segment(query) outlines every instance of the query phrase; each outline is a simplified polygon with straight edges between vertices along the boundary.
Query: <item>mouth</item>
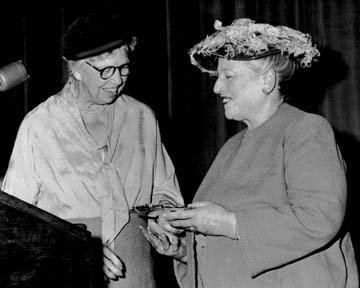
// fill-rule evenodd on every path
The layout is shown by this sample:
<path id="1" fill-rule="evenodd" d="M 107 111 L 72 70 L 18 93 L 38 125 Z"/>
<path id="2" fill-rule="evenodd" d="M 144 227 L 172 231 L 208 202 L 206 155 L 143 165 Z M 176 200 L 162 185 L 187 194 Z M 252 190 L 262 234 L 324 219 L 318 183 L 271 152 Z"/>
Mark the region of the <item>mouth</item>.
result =
<path id="1" fill-rule="evenodd" d="M 104 88 L 105 91 L 112 94 L 113 95 L 117 95 L 118 93 L 118 88 L 116 87 L 112 88 Z"/>
<path id="2" fill-rule="evenodd" d="M 231 98 L 227 97 L 222 97 L 222 101 L 223 105 L 225 105 L 231 101 Z"/>

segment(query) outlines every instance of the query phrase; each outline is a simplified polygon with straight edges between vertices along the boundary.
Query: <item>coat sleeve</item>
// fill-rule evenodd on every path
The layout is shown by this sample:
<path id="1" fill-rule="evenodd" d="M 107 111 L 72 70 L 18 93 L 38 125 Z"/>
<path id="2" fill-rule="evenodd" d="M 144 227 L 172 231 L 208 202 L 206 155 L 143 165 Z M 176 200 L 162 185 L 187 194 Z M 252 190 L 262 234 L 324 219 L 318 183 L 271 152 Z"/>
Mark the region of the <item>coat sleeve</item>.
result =
<path id="1" fill-rule="evenodd" d="M 25 122 L 23 122 L 19 129 L 14 145 L 7 170 L 4 179 L 2 187 L 3 191 L 31 204 L 36 205 L 38 194 L 40 190 L 41 182 L 38 170 L 40 164 L 39 161 L 44 158 L 41 151 L 41 144 L 37 141 L 38 137 L 32 128 Z"/>
<path id="2" fill-rule="evenodd" d="M 344 165 L 331 128 L 325 119 L 316 116 L 312 116 L 292 127 L 291 131 L 287 131 L 284 141 L 284 178 L 288 202 L 280 206 L 265 205 L 237 211 L 237 229 L 239 236 L 239 244 L 253 277 L 265 271 L 297 261 L 322 249 L 326 249 L 340 229 L 345 212 L 346 200 L 346 185 Z"/>
<path id="3" fill-rule="evenodd" d="M 156 122 L 156 147 L 154 168 L 155 170 L 154 177 L 154 181 L 153 196 L 152 203 L 170 203 L 176 205 L 184 205 L 183 197 L 182 197 L 175 172 L 175 168 L 161 140 L 161 138 L 158 124 Z"/>

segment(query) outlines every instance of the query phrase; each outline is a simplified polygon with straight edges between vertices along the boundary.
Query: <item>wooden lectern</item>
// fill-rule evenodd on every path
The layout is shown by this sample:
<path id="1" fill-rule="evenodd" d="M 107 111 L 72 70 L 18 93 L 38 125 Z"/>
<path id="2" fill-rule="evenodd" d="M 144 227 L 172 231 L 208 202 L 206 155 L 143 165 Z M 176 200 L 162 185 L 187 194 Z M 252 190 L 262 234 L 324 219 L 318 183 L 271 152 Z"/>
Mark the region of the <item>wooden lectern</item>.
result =
<path id="1" fill-rule="evenodd" d="M 39 288 L 43 287 L 54 288 L 76 288 L 89 287 L 100 288 L 105 286 L 102 270 L 102 247 L 100 239 L 92 238 L 90 232 L 82 225 L 72 224 L 64 220 L 4 192 L 0 190 L 0 287 L 12 287 L 21 288 L 30 287 Z"/>

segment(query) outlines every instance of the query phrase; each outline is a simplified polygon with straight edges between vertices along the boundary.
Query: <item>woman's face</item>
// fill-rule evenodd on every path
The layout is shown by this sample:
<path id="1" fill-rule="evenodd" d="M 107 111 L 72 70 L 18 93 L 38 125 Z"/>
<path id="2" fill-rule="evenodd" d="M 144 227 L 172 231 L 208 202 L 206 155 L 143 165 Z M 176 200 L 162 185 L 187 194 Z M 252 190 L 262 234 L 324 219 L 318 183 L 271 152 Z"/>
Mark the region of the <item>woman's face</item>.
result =
<path id="1" fill-rule="evenodd" d="M 270 101 L 268 95 L 263 92 L 264 87 L 264 75 L 260 71 L 258 72 L 251 68 L 251 61 L 241 61 L 227 60 L 223 58 L 219 58 L 217 73 L 218 73 L 218 77 L 214 86 L 214 92 L 222 98 L 225 111 L 226 118 L 244 122 L 251 128 L 258 125 L 260 120 Z"/>
<path id="2" fill-rule="evenodd" d="M 129 65 L 128 50 L 127 46 L 123 46 L 112 51 L 112 52 L 103 54 L 98 57 L 84 61 L 79 70 L 81 77 L 80 81 L 81 89 L 80 97 L 79 101 L 87 107 L 94 105 L 102 105 L 112 103 L 124 87 L 127 80 L 127 76 L 122 76 L 129 73 L 128 66 Z M 102 79 L 99 71 L 98 71 L 110 66 L 119 67 L 119 69 L 115 69 L 115 73 L 107 79 Z"/>

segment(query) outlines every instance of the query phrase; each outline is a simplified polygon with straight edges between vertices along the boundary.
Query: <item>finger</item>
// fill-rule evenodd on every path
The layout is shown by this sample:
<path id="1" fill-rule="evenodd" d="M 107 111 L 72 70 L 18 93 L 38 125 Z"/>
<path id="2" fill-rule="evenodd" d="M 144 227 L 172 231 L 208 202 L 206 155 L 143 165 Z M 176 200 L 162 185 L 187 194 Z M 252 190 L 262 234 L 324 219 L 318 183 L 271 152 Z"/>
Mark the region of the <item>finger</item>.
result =
<path id="1" fill-rule="evenodd" d="M 164 247 L 164 246 L 163 242 L 156 237 L 150 235 L 153 234 L 149 231 L 144 231 L 145 234 L 144 234 L 154 249 L 160 254 L 168 256 L 173 256 L 178 254 L 179 247 L 180 245 L 180 241 L 176 244 L 170 244 L 168 241 L 168 247 Z"/>
<path id="2" fill-rule="evenodd" d="M 171 234 L 169 235 L 167 235 L 170 243 L 170 249 L 174 252 L 178 251 L 180 244 L 180 238 L 178 236 Z"/>
<path id="3" fill-rule="evenodd" d="M 119 257 L 110 249 L 108 247 L 104 246 L 103 250 L 104 256 L 104 264 L 110 272 L 116 276 L 123 276 L 123 264 Z"/>
<path id="4" fill-rule="evenodd" d="M 153 216 L 157 216 L 163 213 L 163 211 L 161 210 L 155 210 L 151 211 L 147 214 Z"/>
<path id="5" fill-rule="evenodd" d="M 185 209 L 181 210 L 178 210 L 174 212 L 166 212 L 159 216 L 159 219 L 164 219 L 168 221 L 179 220 L 189 219 L 193 217 L 195 213 L 191 210 L 193 209 Z"/>
<path id="6" fill-rule="evenodd" d="M 166 241 L 161 240 L 150 231 L 147 231 L 146 235 L 147 235 L 148 238 L 147 238 L 156 251 L 161 254 L 168 255 L 167 251 L 170 246 L 168 242 Z"/>
<path id="7" fill-rule="evenodd" d="M 188 230 L 189 227 L 195 227 L 194 223 L 193 223 L 192 219 L 188 219 L 186 220 L 178 220 L 170 221 L 170 225 L 175 228 Z"/>
<path id="8" fill-rule="evenodd" d="M 167 232 L 161 232 L 161 234 L 154 231 L 149 227 L 143 232 L 150 238 L 150 239 L 153 244 L 159 249 L 164 251 L 170 248 L 170 243 L 167 236 L 166 235 Z"/>
<path id="9" fill-rule="evenodd" d="M 159 235 L 164 233 L 166 232 L 162 226 L 157 223 L 153 221 L 148 221 L 147 229 L 151 229 L 154 232 Z"/>
<path id="10" fill-rule="evenodd" d="M 144 235 L 146 239 L 150 242 L 151 242 L 152 245 L 159 246 L 161 245 L 161 238 L 156 234 L 151 232 L 151 230 L 148 230 L 143 227 L 140 227 L 141 231 Z"/>
<path id="11" fill-rule="evenodd" d="M 148 223 L 147 230 L 149 230 L 154 234 L 161 240 L 167 242 L 166 240 L 166 236 L 164 235 L 180 233 L 183 231 L 178 229 L 173 228 L 168 224 L 167 225 L 172 228 L 171 229 L 164 229 L 164 227 L 155 222 L 150 222 L 152 223 Z"/>
<path id="12" fill-rule="evenodd" d="M 155 234 L 161 241 L 167 240 L 163 238 L 168 238 L 171 243 L 171 239 L 176 239 L 179 237 L 175 235 L 179 233 L 178 231 L 183 232 L 183 229 L 176 229 L 172 228 L 171 231 L 167 230 L 164 229 L 163 226 L 156 223 L 149 223 L 147 229 L 148 230 Z M 174 231 L 178 233 L 171 232 Z M 165 223 L 167 223 L 166 221 Z"/>
<path id="13" fill-rule="evenodd" d="M 103 268 L 105 276 L 109 279 L 113 280 L 117 280 L 118 276 L 117 276 L 109 270 L 106 266 L 105 264 Z"/>
<path id="14" fill-rule="evenodd" d="M 188 205 L 189 208 L 196 208 L 203 207 L 209 205 L 209 202 L 207 201 L 197 201 L 199 202 L 194 202 Z"/>
<path id="15" fill-rule="evenodd" d="M 178 229 L 171 226 L 171 225 L 168 221 L 163 218 L 159 218 L 157 222 L 166 232 L 169 232 L 173 234 L 179 234 L 183 232 L 183 230 L 182 229 Z"/>
<path id="16" fill-rule="evenodd" d="M 161 246 L 161 242 L 154 234 L 149 231 L 148 231 L 145 229 L 141 229 L 142 232 L 144 236 L 150 243 L 154 248 L 160 247 Z"/>
<path id="17" fill-rule="evenodd" d="M 165 229 L 167 233 L 168 232 L 172 234 L 177 234 L 177 235 L 182 233 L 184 230 L 185 229 L 181 229 L 174 227 L 169 223 L 166 224 L 162 227 L 164 227 L 164 231 Z"/>
<path id="18" fill-rule="evenodd" d="M 160 215 L 162 214 L 162 211 L 153 211 L 149 212 L 146 216 L 148 218 L 153 219 L 157 219 L 159 216 Z"/>
<path id="19" fill-rule="evenodd" d="M 104 258 L 104 271 L 107 277 L 108 277 L 111 279 L 115 279 L 118 277 L 122 277 L 123 275 L 123 271 L 122 267 L 115 266 L 111 260 L 105 257 Z"/>
<path id="20" fill-rule="evenodd" d="M 147 231 L 148 235 L 152 236 L 158 239 L 161 243 L 164 249 L 168 249 L 169 244 L 166 234 L 169 232 L 163 231 L 162 230 L 159 234 L 158 231 L 153 230 L 149 227 L 148 226 Z"/>
<path id="21" fill-rule="evenodd" d="M 104 255 L 104 256 L 112 262 L 114 266 L 118 267 L 122 267 L 122 263 L 120 259 L 111 249 L 106 246 L 105 245 L 103 249 Z"/>
<path id="22" fill-rule="evenodd" d="M 195 232 L 196 230 L 196 228 L 192 226 L 191 227 L 187 227 L 189 228 L 185 229 L 191 232 Z"/>

